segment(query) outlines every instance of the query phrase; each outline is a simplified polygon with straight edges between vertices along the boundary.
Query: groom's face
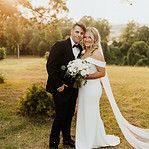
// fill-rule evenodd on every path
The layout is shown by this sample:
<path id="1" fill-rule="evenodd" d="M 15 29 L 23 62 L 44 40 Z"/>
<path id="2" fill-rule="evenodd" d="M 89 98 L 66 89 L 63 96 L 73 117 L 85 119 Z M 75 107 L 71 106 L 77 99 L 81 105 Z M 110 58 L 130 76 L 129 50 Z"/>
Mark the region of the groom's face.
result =
<path id="1" fill-rule="evenodd" d="M 71 36 L 72 40 L 76 43 L 80 43 L 80 42 L 82 39 L 84 35 L 84 33 L 83 29 L 79 26 L 75 26 L 71 31 Z"/>

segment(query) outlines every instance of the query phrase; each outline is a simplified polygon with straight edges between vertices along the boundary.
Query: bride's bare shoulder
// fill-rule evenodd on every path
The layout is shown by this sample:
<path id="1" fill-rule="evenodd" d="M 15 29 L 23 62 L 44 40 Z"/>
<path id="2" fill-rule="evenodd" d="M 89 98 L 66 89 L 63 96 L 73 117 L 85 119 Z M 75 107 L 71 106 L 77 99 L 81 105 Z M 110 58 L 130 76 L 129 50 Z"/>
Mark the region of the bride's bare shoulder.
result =
<path id="1" fill-rule="evenodd" d="M 97 60 L 99 60 L 105 62 L 104 56 L 103 55 L 101 51 L 99 50 L 95 50 L 92 55 L 92 59 L 93 58 Z"/>

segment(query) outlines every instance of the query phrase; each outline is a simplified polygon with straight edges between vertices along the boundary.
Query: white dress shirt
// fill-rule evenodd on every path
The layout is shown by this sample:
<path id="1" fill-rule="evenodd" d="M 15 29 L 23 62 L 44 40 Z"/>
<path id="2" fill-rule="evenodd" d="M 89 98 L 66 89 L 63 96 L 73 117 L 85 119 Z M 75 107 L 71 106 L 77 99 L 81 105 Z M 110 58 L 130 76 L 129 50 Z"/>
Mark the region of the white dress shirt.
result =
<path id="1" fill-rule="evenodd" d="M 80 49 L 76 47 L 73 47 L 74 44 L 75 46 L 75 44 L 71 37 L 70 38 L 72 47 L 73 53 L 75 57 L 75 59 L 76 59 L 80 51 Z"/>

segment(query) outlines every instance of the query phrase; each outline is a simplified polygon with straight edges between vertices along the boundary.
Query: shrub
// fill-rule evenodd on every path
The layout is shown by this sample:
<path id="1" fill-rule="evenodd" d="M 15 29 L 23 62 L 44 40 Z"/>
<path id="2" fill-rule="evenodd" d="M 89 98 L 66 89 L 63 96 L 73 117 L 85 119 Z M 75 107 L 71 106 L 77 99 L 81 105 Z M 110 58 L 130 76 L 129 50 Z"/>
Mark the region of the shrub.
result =
<path id="1" fill-rule="evenodd" d="M 139 59 L 135 65 L 136 66 L 145 66 L 149 65 L 149 59 L 147 58 L 141 58 L 143 59 Z"/>
<path id="2" fill-rule="evenodd" d="M 39 84 L 37 85 L 38 84 L 33 84 L 31 88 L 28 88 L 26 93 L 23 97 L 22 96 L 18 102 L 18 106 L 19 112 L 20 113 L 23 115 L 32 116 L 42 116 L 40 115 L 46 116 L 50 116 L 50 117 L 54 115 L 54 105 L 52 95 L 46 92 L 46 90 L 42 87 L 43 86 Z"/>
<path id="3" fill-rule="evenodd" d="M 0 83 L 4 83 L 5 82 L 5 78 L 3 74 L 0 74 Z"/>
<path id="4" fill-rule="evenodd" d="M 0 60 L 4 59 L 6 56 L 6 48 L 2 47 L 1 49 L 0 47 Z"/>
<path id="5" fill-rule="evenodd" d="M 149 48 L 147 44 L 148 43 L 146 43 L 143 41 L 137 41 L 133 43 L 128 51 L 127 56 L 128 64 L 133 66 L 136 65 L 137 62 L 139 63 L 137 65 L 139 65 L 143 63 L 145 64 L 146 62 L 145 63 L 142 61 L 145 61 L 140 59 L 142 59 L 146 58 L 149 50 Z M 141 61 L 139 62 L 138 62 L 139 60 Z"/>

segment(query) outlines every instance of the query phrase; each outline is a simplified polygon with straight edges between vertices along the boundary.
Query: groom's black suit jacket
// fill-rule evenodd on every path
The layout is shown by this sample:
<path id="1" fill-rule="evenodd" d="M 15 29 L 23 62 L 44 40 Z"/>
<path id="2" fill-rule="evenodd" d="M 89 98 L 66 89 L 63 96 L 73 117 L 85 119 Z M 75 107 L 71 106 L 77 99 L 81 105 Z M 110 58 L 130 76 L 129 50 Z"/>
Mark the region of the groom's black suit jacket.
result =
<path id="1" fill-rule="evenodd" d="M 69 37 L 67 40 L 59 41 L 52 46 L 49 57 L 47 61 L 47 66 L 46 64 L 48 74 L 48 78 L 47 82 L 46 89 L 48 92 L 52 93 L 56 92 L 57 88 L 61 86 L 64 83 L 70 86 L 72 85 L 70 79 L 64 77 L 66 72 L 66 68 L 65 70 L 62 68 L 66 67 L 69 62 L 75 59 L 72 49 L 71 41 Z M 79 46 L 80 52 L 78 56 L 79 58 L 81 55 L 82 48 L 81 45 Z"/>

